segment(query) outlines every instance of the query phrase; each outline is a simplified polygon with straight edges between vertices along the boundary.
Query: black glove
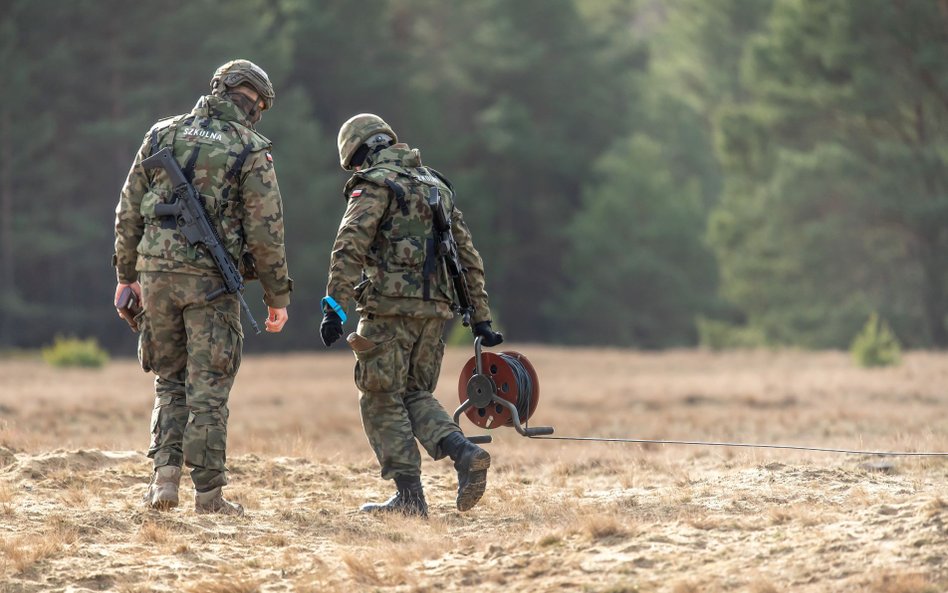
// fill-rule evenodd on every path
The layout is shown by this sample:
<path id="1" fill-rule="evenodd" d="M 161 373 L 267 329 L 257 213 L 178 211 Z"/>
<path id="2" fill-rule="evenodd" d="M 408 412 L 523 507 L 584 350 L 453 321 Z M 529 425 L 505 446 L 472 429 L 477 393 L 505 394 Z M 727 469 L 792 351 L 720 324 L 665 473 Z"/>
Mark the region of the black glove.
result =
<path id="1" fill-rule="evenodd" d="M 319 329 L 322 341 L 327 348 L 340 338 L 343 333 L 342 323 L 341 319 L 335 311 L 329 309 L 324 311 L 323 319 Z"/>
<path id="2" fill-rule="evenodd" d="M 491 321 L 484 321 L 474 324 L 472 329 L 473 335 L 482 337 L 482 344 L 489 347 L 497 346 L 503 342 L 503 336 L 501 333 L 493 331 L 491 327 Z"/>

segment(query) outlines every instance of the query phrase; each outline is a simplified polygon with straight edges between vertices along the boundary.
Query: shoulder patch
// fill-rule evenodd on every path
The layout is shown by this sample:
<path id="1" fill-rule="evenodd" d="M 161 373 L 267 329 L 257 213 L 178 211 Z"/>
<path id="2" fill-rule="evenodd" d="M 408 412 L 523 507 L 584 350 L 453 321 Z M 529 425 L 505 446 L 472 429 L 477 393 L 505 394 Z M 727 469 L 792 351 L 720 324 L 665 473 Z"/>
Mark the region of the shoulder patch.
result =
<path id="1" fill-rule="evenodd" d="M 266 152 L 266 158 L 269 162 L 273 162 L 273 158 L 271 153 L 270 152 Z"/>
<path id="2" fill-rule="evenodd" d="M 363 191 L 363 189 L 359 188 L 361 189 L 356 189 L 351 192 L 350 194 L 350 198 L 356 198 L 362 195 Z"/>

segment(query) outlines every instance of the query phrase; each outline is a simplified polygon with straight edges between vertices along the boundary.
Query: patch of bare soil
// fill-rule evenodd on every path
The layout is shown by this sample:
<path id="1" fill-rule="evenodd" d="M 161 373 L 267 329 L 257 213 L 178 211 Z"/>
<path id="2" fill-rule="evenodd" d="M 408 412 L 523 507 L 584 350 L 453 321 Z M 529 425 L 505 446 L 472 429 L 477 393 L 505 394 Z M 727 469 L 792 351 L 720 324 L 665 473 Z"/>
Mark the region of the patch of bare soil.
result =
<path id="1" fill-rule="evenodd" d="M 179 509 L 159 514 L 139 504 L 150 473 L 147 447 L 151 380 L 130 361 L 116 361 L 102 371 L 52 371 L 37 361 L 0 361 L 0 592 L 159 591 L 243 592 L 312 591 L 463 591 L 700 592 L 865 591 L 877 593 L 934 593 L 948 590 L 948 458 L 885 458 L 791 451 L 529 440 L 508 429 L 496 429 L 486 498 L 467 514 L 454 510 L 455 477 L 450 462 L 425 460 L 423 480 L 431 509 L 431 520 L 366 516 L 356 511 L 361 503 L 390 496 L 362 434 L 348 355 L 312 355 L 248 358 L 231 397 L 229 496 L 248 508 L 243 518 L 195 515 L 186 478 Z M 870 449 L 948 450 L 945 420 L 948 355 L 913 353 L 899 369 L 859 371 L 842 354 L 677 352 L 646 354 L 606 350 L 568 350 L 525 345 L 514 348 L 528 355 L 541 375 L 541 402 L 534 423 L 555 425 L 558 435 L 739 441 Z M 453 410 L 458 371 L 470 353 L 452 350 L 445 362 L 439 398 Z M 482 432 L 461 419 L 467 433 Z"/>

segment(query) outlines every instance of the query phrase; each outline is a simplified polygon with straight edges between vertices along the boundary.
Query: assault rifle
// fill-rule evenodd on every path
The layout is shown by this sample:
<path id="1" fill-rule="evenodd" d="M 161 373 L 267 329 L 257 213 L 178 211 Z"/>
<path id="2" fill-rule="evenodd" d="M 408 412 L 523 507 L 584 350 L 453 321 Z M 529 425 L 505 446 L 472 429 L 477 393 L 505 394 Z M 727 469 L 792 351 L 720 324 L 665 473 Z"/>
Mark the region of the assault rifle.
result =
<path id="1" fill-rule="evenodd" d="M 206 301 L 212 301 L 223 293 L 236 294 L 243 310 L 248 317 L 255 332 L 259 334 L 260 330 L 242 294 L 244 287 L 243 279 L 233 260 L 224 248 L 213 221 L 212 221 L 198 192 L 187 179 L 169 147 L 164 147 L 141 162 L 144 169 L 164 169 L 173 186 L 173 198 L 171 202 L 156 204 L 155 215 L 161 217 L 172 216 L 175 220 L 179 231 L 183 234 L 189 245 L 196 246 L 200 245 L 210 254 L 220 273 L 224 283 L 222 287 L 207 294 Z"/>
<path id="2" fill-rule="evenodd" d="M 431 187 L 429 192 L 428 203 L 432 211 L 436 254 L 443 260 L 453 284 L 458 301 L 454 307 L 456 312 L 462 316 L 462 322 L 465 327 L 470 326 L 472 315 L 474 311 L 465 272 L 458 255 L 457 245 L 451 230 L 451 216 L 446 212 L 438 187 Z"/>

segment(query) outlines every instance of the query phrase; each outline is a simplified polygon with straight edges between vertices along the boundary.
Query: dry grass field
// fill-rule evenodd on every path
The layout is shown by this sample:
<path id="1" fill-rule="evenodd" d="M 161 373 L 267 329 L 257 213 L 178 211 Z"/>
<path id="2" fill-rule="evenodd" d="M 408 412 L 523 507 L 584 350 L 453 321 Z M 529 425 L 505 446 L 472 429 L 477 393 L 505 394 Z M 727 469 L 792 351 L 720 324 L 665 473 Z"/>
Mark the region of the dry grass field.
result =
<path id="1" fill-rule="evenodd" d="M 102 370 L 53 370 L 37 360 L 0 360 L 0 592 L 77 591 L 310 592 L 333 591 L 478 592 L 813 592 L 932 593 L 948 591 L 948 458 L 896 458 L 883 465 L 878 457 L 797 451 L 530 440 L 507 428 L 494 431 L 493 465 L 482 504 L 462 515 L 453 508 L 455 479 L 450 462 L 425 460 L 423 478 L 431 510 L 431 520 L 365 517 L 356 511 L 361 502 L 388 498 L 391 484 L 382 481 L 361 429 L 349 355 L 342 352 L 246 358 L 231 399 L 228 494 L 248 508 L 245 518 L 195 516 L 187 487 L 183 506 L 167 514 L 144 510 L 138 503 L 150 473 L 147 448 L 151 381 L 131 359 L 113 361 Z M 520 344 L 540 373 L 543 396 L 533 424 L 554 424 L 558 435 L 737 441 L 851 448 L 948 451 L 948 354 L 911 353 L 897 369 L 858 370 L 844 353 L 754 352 L 719 354 L 689 351 L 648 354 L 611 350 L 569 350 Z M 455 382 L 469 351 L 452 349 L 446 358 L 438 397 L 452 411 L 457 404 Z M 480 432 L 461 419 L 470 435 Z"/>

